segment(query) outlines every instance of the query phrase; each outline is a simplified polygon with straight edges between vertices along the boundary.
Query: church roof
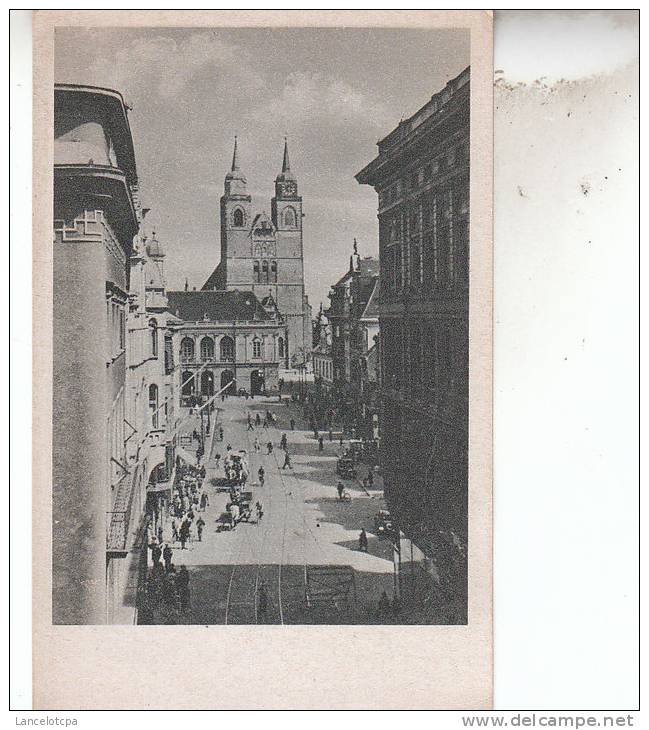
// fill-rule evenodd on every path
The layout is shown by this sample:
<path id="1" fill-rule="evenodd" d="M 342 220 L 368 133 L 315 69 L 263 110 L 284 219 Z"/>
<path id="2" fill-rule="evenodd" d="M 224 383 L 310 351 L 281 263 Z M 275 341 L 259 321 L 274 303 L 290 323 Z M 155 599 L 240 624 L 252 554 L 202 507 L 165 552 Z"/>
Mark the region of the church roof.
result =
<path id="1" fill-rule="evenodd" d="M 267 321 L 271 319 L 252 292 L 235 290 L 229 291 L 171 291 L 167 292 L 169 311 L 185 322 L 213 321 L 218 322 L 245 321 Z"/>
<path id="2" fill-rule="evenodd" d="M 202 288 L 203 291 L 210 290 L 221 290 L 225 289 L 225 272 L 221 262 L 220 261 L 215 269 L 205 282 Z"/>

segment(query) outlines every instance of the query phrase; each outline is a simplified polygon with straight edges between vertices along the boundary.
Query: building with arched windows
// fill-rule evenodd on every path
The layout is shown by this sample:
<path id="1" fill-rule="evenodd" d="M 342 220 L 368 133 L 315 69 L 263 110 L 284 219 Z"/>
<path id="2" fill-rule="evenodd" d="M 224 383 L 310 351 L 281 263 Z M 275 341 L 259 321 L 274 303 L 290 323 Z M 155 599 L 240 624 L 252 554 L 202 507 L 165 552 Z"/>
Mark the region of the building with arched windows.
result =
<path id="1" fill-rule="evenodd" d="M 186 407 L 215 395 L 222 388 L 227 387 L 229 393 L 243 389 L 254 396 L 277 391 L 279 370 L 285 366 L 286 360 L 287 325 L 278 310 L 270 291 L 261 303 L 252 291 L 221 291 L 171 291 L 167 293 L 169 313 L 174 317 L 174 353 L 180 369 L 178 394 L 180 406 Z"/>
<path id="2" fill-rule="evenodd" d="M 280 367 L 294 367 L 306 363 L 311 347 L 311 314 L 304 288 L 302 213 L 302 198 L 298 194 L 297 179 L 290 169 L 288 146 L 285 141 L 282 170 L 275 180 L 275 194 L 270 203 L 270 213 L 253 211 L 251 197 L 248 193 L 246 178 L 240 169 L 236 137 L 231 170 L 226 175 L 223 195 L 220 202 L 221 260 L 203 286 L 203 291 L 249 291 L 261 300 L 269 290 L 279 313 L 286 324 L 288 335 L 284 344 L 284 353 L 280 358 L 286 361 Z"/>

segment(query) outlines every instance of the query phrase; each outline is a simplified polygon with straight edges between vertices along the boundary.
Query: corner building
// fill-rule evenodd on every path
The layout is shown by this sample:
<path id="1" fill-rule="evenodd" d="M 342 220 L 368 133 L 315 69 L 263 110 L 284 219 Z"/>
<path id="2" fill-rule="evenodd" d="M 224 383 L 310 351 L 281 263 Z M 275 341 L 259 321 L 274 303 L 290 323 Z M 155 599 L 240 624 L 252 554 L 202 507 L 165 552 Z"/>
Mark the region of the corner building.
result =
<path id="1" fill-rule="evenodd" d="M 304 287 L 302 212 L 302 199 L 299 195 L 297 179 L 290 169 L 288 145 L 285 140 L 282 169 L 275 181 L 275 194 L 270 203 L 270 214 L 266 211 L 253 211 L 251 198 L 247 190 L 247 180 L 240 168 L 236 137 L 232 165 L 225 178 L 224 193 L 220 201 L 221 235 L 221 261 L 204 285 L 203 290 L 251 291 L 260 301 L 270 295 L 275 303 L 288 329 L 288 342 L 281 367 L 291 367 L 304 361 L 310 348 L 311 328 L 309 307 Z"/>
<path id="2" fill-rule="evenodd" d="M 387 500 L 405 532 L 436 564 L 438 578 L 454 605 L 454 621 L 466 621 L 468 387 L 469 201 L 469 134 L 470 78 L 468 67 L 410 118 L 403 121 L 378 144 L 378 156 L 355 176 L 359 183 L 372 185 L 378 193 L 379 243 L 381 279 L 380 305 L 381 397 L 381 459 Z"/>

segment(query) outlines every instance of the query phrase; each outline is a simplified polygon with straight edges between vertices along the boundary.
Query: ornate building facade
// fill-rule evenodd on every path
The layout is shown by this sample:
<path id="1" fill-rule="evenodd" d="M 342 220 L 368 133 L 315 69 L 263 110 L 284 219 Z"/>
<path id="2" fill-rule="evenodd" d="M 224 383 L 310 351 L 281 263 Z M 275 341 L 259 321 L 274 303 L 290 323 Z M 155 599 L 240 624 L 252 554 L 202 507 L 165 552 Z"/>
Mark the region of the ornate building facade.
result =
<path id="1" fill-rule="evenodd" d="M 410 118 L 403 121 L 378 144 L 378 156 L 355 176 L 359 183 L 372 185 L 378 193 L 379 240 L 381 269 L 380 338 L 382 383 L 381 454 L 386 498 L 406 532 L 434 559 L 440 555 L 439 565 L 449 566 L 439 580 L 447 586 L 449 593 L 458 597 L 457 617 L 465 617 L 467 513 L 469 223 L 469 142 L 470 76 L 467 68 Z"/>
<path id="2" fill-rule="evenodd" d="M 270 214 L 265 211 L 253 211 L 251 197 L 248 192 L 246 178 L 240 168 L 236 137 L 232 165 L 225 178 L 224 193 L 220 200 L 221 261 L 202 287 L 204 291 L 235 290 L 251 291 L 260 301 L 270 294 L 287 327 L 288 338 L 282 359 L 282 368 L 302 363 L 310 350 L 311 324 L 310 310 L 304 287 L 302 211 L 302 199 L 298 192 L 298 182 L 290 167 L 288 146 L 285 140 L 282 170 L 275 179 L 275 194 L 270 203 Z"/>
<path id="3" fill-rule="evenodd" d="M 111 517 L 120 494 L 131 489 L 127 436 L 127 320 L 129 304 L 129 260 L 139 225 L 135 158 L 126 108 L 119 92 L 84 86 L 56 85 L 54 92 L 53 367 L 52 562 L 54 624 L 103 624 L 109 620 L 119 581 L 122 553 L 111 552 L 109 538 Z"/>

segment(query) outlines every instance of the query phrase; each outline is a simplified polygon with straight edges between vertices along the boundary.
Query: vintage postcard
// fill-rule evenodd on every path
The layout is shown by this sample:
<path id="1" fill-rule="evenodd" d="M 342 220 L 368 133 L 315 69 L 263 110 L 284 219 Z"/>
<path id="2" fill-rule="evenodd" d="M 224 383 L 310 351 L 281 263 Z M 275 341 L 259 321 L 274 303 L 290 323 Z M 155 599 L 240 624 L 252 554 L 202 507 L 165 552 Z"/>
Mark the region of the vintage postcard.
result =
<path id="1" fill-rule="evenodd" d="M 491 14 L 485 11 L 249 11 L 201 12 L 45 11 L 34 15 L 34 176 L 35 346 L 34 625 L 35 708 L 262 709 L 392 709 L 489 708 L 492 693 L 491 564 L 491 281 L 492 103 Z M 215 681 L 196 684 L 180 670 L 189 662 Z M 172 674 L 177 691 L 169 695 L 163 677 Z"/>

